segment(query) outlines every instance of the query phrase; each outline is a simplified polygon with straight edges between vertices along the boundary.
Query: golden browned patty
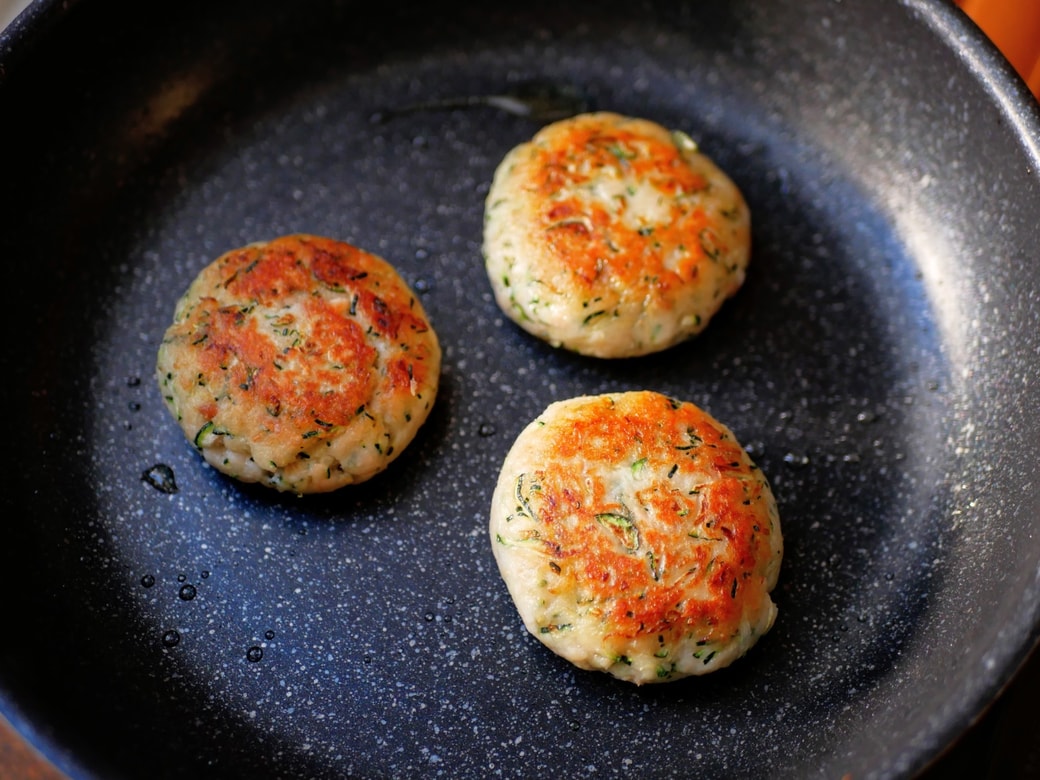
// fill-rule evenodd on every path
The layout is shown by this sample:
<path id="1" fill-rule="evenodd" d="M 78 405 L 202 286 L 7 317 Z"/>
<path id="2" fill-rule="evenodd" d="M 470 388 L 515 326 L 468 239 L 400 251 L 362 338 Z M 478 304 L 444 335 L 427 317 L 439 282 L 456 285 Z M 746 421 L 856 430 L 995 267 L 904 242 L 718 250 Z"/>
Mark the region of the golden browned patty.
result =
<path id="1" fill-rule="evenodd" d="M 504 462 L 492 502 L 490 526 L 491 541 L 500 572 L 528 630 L 552 650 L 581 668 L 604 671 L 637 684 L 667 681 L 714 671 L 740 658 L 773 624 L 777 611 L 769 593 L 777 583 L 783 548 L 779 516 L 767 481 L 726 427 L 698 408 L 650 391 L 574 398 L 552 404 L 519 435 Z"/>
<path id="2" fill-rule="evenodd" d="M 323 492 L 368 479 L 388 466 L 411 441 L 433 406 L 438 387 L 441 353 L 436 335 L 415 295 L 387 261 L 348 244 L 317 236 L 292 235 L 230 251 L 202 270 L 180 301 L 158 352 L 157 375 L 164 399 L 186 435 L 214 468 L 239 479 L 298 493 Z"/>
<path id="3" fill-rule="evenodd" d="M 721 306 L 742 285 L 750 251 L 750 215 L 738 187 L 682 133 L 669 131 L 651 121 L 598 112 L 553 123 L 508 153 L 497 169 L 485 205 L 484 253 L 487 272 L 500 308 L 522 328 L 556 346 L 599 357 L 635 356 L 662 350 L 700 332 Z"/>

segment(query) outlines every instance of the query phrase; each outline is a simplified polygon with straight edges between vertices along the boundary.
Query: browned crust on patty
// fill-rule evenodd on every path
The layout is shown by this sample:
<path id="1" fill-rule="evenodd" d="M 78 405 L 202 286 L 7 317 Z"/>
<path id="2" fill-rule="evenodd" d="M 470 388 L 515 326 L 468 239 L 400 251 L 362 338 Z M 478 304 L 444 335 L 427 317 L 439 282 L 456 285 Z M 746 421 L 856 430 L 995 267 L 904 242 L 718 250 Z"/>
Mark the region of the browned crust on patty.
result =
<path id="1" fill-rule="evenodd" d="M 648 391 L 578 398 L 553 404 L 519 436 L 504 464 L 493 502 L 491 529 L 495 555 L 527 627 L 548 646 L 584 668 L 600 669 L 637 682 L 655 682 L 711 671 L 740 657 L 772 624 L 776 611 L 769 594 L 777 582 L 783 543 L 775 501 L 766 480 L 727 428 L 698 407 Z"/>
<path id="2" fill-rule="evenodd" d="M 730 179 L 684 135 L 646 120 L 605 112 L 577 116 L 548 126 L 509 153 L 497 170 L 487 199 L 484 250 L 490 280 L 501 308 L 524 329 L 554 344 L 597 357 L 624 357 L 662 350 L 701 331 L 726 299 L 742 286 L 750 251 L 750 216 L 742 195 Z"/>
<path id="3" fill-rule="evenodd" d="M 383 259 L 343 242 L 310 235 L 291 235 L 227 252 L 202 271 L 181 300 L 159 350 L 158 373 L 164 397 L 189 437 L 216 467 L 247 481 L 260 481 L 284 491 L 321 492 L 368 478 L 385 468 L 410 440 L 427 415 L 438 389 L 440 347 L 421 305 L 393 267 Z"/>

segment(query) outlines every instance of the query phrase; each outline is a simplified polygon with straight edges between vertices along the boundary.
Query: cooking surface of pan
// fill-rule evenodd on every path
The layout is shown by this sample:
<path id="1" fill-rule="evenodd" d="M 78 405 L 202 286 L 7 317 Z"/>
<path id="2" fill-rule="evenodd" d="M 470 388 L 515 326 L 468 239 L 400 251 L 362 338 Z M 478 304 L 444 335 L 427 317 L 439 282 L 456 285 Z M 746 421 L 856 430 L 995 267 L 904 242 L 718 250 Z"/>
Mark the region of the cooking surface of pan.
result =
<path id="1" fill-rule="evenodd" d="M 889 777 L 917 772 L 981 712 L 1035 643 L 1039 614 L 1036 468 L 1040 289 L 1035 220 L 1040 211 L 1036 111 L 958 14 L 941 2 L 859 2 L 523 4 L 133 3 L 118 0 L 42 10 L 2 65 L 0 247 L 10 283 L 3 393 L 10 426 L 0 559 L 9 587 L 0 657 L 0 708 L 70 775 L 88 778 L 159 776 L 658 776 Z M 645 387 L 698 403 L 732 428 L 774 485 L 786 541 L 775 628 L 740 662 L 711 676 L 640 688 L 572 668 L 525 633 L 495 567 L 485 527 L 498 468 L 515 435 L 553 399 Z M 344 239 L 388 258 L 418 292 L 445 349 L 441 392 L 431 417 L 410 448 L 379 478 L 326 496 L 298 498 L 239 484 L 206 467 L 164 409 L 152 374 L 157 346 L 179 296 L 202 266 L 232 247 L 297 231 Z M 640 116 L 686 131 L 742 187 L 753 214 L 753 257 L 746 285 L 698 339 L 653 357 L 600 362 L 552 349 L 510 325 L 493 302 L 480 255 L 483 202 L 496 163 L 547 117 L 522 114 L 534 84 L 539 97 Z M 475 98 L 519 95 L 520 104 Z"/>

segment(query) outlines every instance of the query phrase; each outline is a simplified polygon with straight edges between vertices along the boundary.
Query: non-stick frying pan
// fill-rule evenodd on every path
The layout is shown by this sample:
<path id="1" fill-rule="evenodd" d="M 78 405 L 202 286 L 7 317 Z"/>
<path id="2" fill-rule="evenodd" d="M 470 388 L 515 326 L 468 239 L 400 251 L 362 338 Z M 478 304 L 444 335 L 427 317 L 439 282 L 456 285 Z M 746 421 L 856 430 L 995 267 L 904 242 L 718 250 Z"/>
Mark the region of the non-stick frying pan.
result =
<path id="1" fill-rule="evenodd" d="M 64 771 L 78 778 L 199 777 L 895 777 L 917 773 L 985 708 L 1029 652 L 1040 632 L 1038 444 L 1040 119 L 1030 95 L 962 14 L 941 1 L 791 0 L 698 3 L 226 2 L 45 2 L 0 42 L 0 254 L 7 279 L 2 396 L 7 423 L 0 556 L 5 595 L 0 661 L 0 710 Z M 551 401 L 587 392 L 650 388 L 696 402 L 732 427 L 774 484 L 787 540 L 775 628 L 740 662 L 708 677 L 639 688 L 569 666 L 525 633 L 495 568 L 486 531 L 489 500 L 500 462 L 517 432 Z M 156 349 L 177 298 L 201 266 L 226 249 L 296 231 L 346 239 L 390 259 L 419 292 L 446 349 L 441 392 L 432 418 L 394 467 L 372 482 L 322 497 L 296 498 L 236 483 L 207 468 L 164 410 L 152 375 Z M 613 109 L 685 130 L 742 186 L 753 213 L 753 261 L 746 285 L 700 338 L 653 357 L 599 362 L 549 348 L 508 323 L 492 301 L 480 253 L 483 199 L 497 161 L 544 122 L 472 98 L 534 91 L 565 106 Z"/>

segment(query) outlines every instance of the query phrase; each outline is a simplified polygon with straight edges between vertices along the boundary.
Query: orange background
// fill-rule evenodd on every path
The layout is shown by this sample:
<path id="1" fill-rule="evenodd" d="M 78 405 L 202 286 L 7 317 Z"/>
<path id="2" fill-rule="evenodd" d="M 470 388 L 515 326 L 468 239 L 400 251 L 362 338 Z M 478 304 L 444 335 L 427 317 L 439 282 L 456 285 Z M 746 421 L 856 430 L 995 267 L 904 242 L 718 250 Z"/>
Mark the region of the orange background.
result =
<path id="1" fill-rule="evenodd" d="M 957 0 L 957 4 L 963 9 L 1000 49 L 1017 71 L 1027 83 L 1033 94 L 1040 98 L 1040 0 Z"/>

